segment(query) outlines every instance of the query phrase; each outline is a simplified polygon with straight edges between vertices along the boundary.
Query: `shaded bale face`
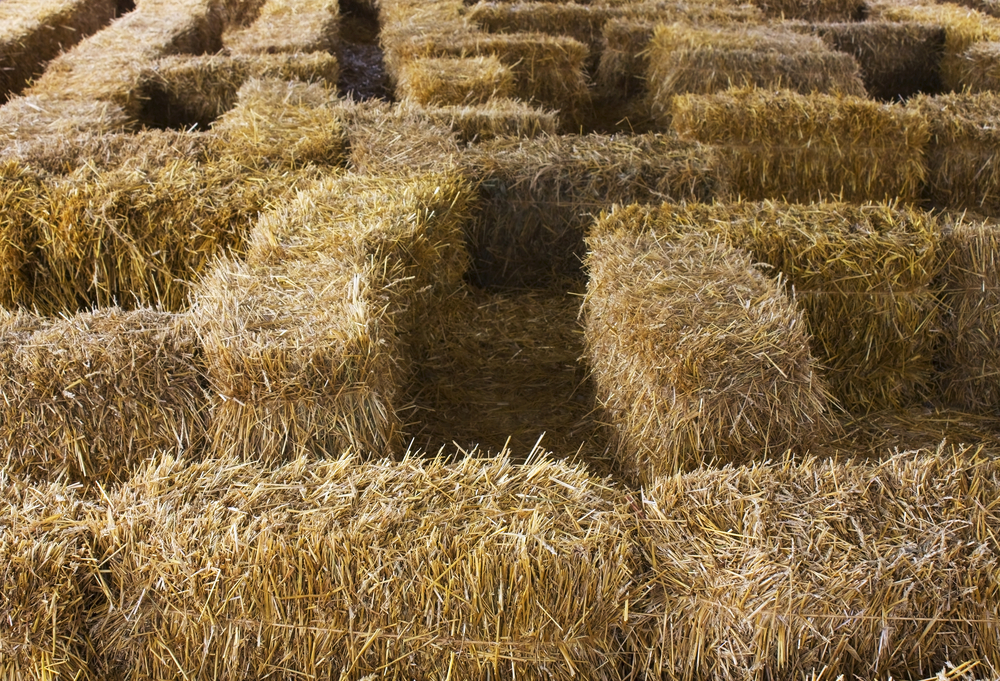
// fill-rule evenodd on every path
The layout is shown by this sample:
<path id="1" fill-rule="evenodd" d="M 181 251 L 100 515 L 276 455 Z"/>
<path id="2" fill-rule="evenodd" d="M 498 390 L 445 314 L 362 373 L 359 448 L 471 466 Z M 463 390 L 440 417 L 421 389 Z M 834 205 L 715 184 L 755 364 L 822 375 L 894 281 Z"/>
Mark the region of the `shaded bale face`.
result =
<path id="1" fill-rule="evenodd" d="M 598 225 L 588 241 L 588 287 L 584 310 L 588 358 L 596 379 L 599 402 L 606 408 L 615 432 L 618 466 L 629 479 L 649 485 L 655 478 L 704 465 L 741 464 L 790 450 L 803 452 L 831 430 L 828 399 L 809 350 L 805 323 L 800 312 L 776 284 L 753 269 L 748 255 L 712 238 L 690 235 L 674 240 L 640 228 L 646 211 L 636 205 Z"/>

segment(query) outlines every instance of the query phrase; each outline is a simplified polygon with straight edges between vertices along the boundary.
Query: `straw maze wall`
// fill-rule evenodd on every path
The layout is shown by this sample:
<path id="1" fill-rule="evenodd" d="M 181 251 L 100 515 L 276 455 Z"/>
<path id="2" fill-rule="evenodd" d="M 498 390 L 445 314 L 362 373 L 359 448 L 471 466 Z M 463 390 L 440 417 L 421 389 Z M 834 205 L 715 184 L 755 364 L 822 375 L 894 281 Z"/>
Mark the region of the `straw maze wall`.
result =
<path id="1" fill-rule="evenodd" d="M 520 3 L 143 0 L 134 7 L 4 1 L 0 121 L 0 319 L 3 589 L 0 678 L 502 677 L 723 678 L 997 676 L 997 327 L 997 87 L 1000 27 L 989 6 L 879 2 Z"/>

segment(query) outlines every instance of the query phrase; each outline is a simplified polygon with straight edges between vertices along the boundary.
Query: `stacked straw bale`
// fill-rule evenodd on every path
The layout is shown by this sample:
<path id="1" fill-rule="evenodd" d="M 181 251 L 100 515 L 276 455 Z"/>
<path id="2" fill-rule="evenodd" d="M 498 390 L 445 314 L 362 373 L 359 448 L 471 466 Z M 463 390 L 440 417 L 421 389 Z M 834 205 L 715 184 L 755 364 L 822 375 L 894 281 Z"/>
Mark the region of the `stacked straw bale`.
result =
<path id="1" fill-rule="evenodd" d="M 799 19 L 820 22 L 856 22 L 862 19 L 867 6 L 864 0 L 755 0 L 754 2 L 768 17 L 779 17 L 785 19 Z"/>
<path id="2" fill-rule="evenodd" d="M 892 197 L 908 203 L 918 201 L 927 172 L 923 158 L 929 135 L 926 125 L 917 114 L 899 105 L 881 104 L 862 98 L 749 89 L 736 89 L 712 95 L 680 95 L 673 98 L 670 111 L 671 125 L 682 138 L 720 146 L 719 154 L 733 171 L 733 190 L 748 199 L 783 198 L 789 202 L 838 199 L 856 202 L 877 201 Z"/>
<path id="3" fill-rule="evenodd" d="M 964 64 L 966 51 L 978 42 L 1000 42 L 1000 19 L 994 18 L 972 9 L 946 2 L 934 4 L 914 4 L 897 2 L 893 0 L 874 0 L 868 3 L 869 16 L 870 20 L 882 20 L 911 22 L 943 27 L 945 31 L 944 49 L 940 65 L 942 84 L 946 90 L 962 91 L 966 85 L 963 79 L 966 69 Z"/>
<path id="4" fill-rule="evenodd" d="M 242 168 L 223 163 L 201 166 L 175 158 L 163 167 L 126 165 L 106 170 L 85 166 L 64 177 L 57 177 L 46 183 L 46 195 L 34 216 L 38 232 L 38 269 L 29 303 L 44 313 L 53 314 L 95 306 L 121 305 L 129 307 L 150 305 L 178 311 L 187 305 L 189 284 L 219 253 L 241 245 L 252 218 L 298 179 L 292 174 L 273 172 L 251 176 Z"/>
<path id="5" fill-rule="evenodd" d="M 610 19 L 623 14 L 622 8 L 593 4 L 538 2 L 479 2 L 471 6 L 466 16 L 486 32 L 505 34 L 537 31 L 551 35 L 571 37 L 588 46 L 595 55 L 600 46 L 603 25 Z"/>
<path id="6" fill-rule="evenodd" d="M 43 72 L 45 63 L 83 39 L 99 30 L 114 18 L 116 11 L 116 0 L 64 0 L 40 2 L 36 0 L 5 0 L 0 6 L 0 104 L 21 91 L 30 80 Z"/>
<path id="7" fill-rule="evenodd" d="M 943 292 L 942 335 L 937 361 L 941 374 L 942 392 L 948 402 L 968 411 L 992 414 L 1000 413 L 1000 272 L 996 258 L 1000 248 L 1000 227 L 994 222 L 953 215 L 943 238 L 941 259 L 943 263 L 940 286 Z"/>
<path id="8" fill-rule="evenodd" d="M 143 76 L 143 88 L 147 100 L 143 107 L 143 119 L 146 124 L 161 128 L 182 126 L 188 130 L 196 123 L 199 130 L 207 129 L 212 122 L 235 105 L 240 87 L 251 78 L 270 78 L 311 82 L 322 82 L 333 88 L 338 81 L 339 69 L 336 57 L 326 53 L 242 56 L 209 55 L 205 56 L 175 56 L 157 60 Z"/>
<path id="9" fill-rule="evenodd" d="M 38 238 L 36 226 L 32 213 L 37 204 L 37 199 L 41 191 L 42 179 L 18 161 L 11 160 L 0 163 L 0 251 L 0 308 L 9 308 L 26 300 L 30 286 L 29 269 Z"/>
<path id="10" fill-rule="evenodd" d="M 750 252 L 756 262 L 764 263 L 790 287 L 806 315 L 813 353 L 823 365 L 823 377 L 837 401 L 847 409 L 865 412 L 877 409 L 902 407 L 925 399 L 929 394 L 939 327 L 935 279 L 940 267 L 940 226 L 931 214 L 890 204 L 856 205 L 838 203 L 802 205 L 765 202 L 706 205 L 665 204 L 654 209 L 638 207 L 613 212 L 603 220 L 606 227 L 677 235 L 708 234 Z"/>
<path id="11" fill-rule="evenodd" d="M 816 24 L 807 25 L 807 29 L 813 32 L 837 50 L 852 54 L 860 65 L 865 88 L 871 97 L 887 101 L 905 99 L 917 93 L 937 94 L 942 90 L 940 67 L 946 33 L 943 27 L 912 22 L 865 21 L 861 22 Z"/>
<path id="12" fill-rule="evenodd" d="M 987 214 L 1000 214 L 1000 160 L 995 152 L 1000 136 L 996 126 L 997 117 L 1000 112 L 1000 93 L 984 92 L 976 94 L 953 94 L 918 98 L 910 102 L 909 107 L 923 119 L 930 133 L 930 138 L 926 153 L 928 172 L 925 195 L 933 205 L 955 209 L 968 209 Z"/>
<path id="13" fill-rule="evenodd" d="M 261 217 L 252 237 L 245 263 L 223 262 L 199 287 L 193 311 L 202 336 L 214 399 L 211 432 L 213 449 L 251 459 L 275 460 L 304 453 L 314 456 L 335 455 L 349 448 L 372 455 L 397 454 L 400 444 L 399 393 L 411 369 L 405 341 L 431 304 L 460 283 L 467 257 L 462 246 L 462 226 L 472 194 L 462 183 L 448 177 L 396 182 L 348 177 L 322 181 L 289 204 Z"/>
<path id="14" fill-rule="evenodd" d="M 35 145 L 40 140 L 52 140 L 54 145 L 78 142 L 83 139 L 130 130 L 135 127 L 135 120 L 121 106 L 104 101 L 66 99 L 64 95 L 35 95 L 16 97 L 0 108 L 0 153 Z"/>
<path id="15" fill-rule="evenodd" d="M 728 174 L 712 149 L 665 135 L 651 134 L 631 136 L 544 136 L 529 140 L 497 140 L 470 151 L 463 160 L 468 174 L 479 182 L 481 210 L 469 227 L 468 243 L 473 257 L 473 278 L 483 286 L 544 287 L 566 276 L 577 276 L 584 251 L 583 236 L 596 214 L 613 203 L 659 202 L 667 199 L 709 201 L 728 195 Z"/>
<path id="16" fill-rule="evenodd" d="M 488 141 L 500 137 L 531 138 L 543 135 L 557 135 L 558 117 L 555 112 L 540 109 L 516 100 L 502 99 L 493 99 L 482 105 L 474 106 L 410 107 L 414 114 L 436 126 L 443 125 L 449 127 L 456 135 L 459 142 L 468 144 Z"/>
<path id="17" fill-rule="evenodd" d="M 335 0 L 267 0 L 260 9 L 255 21 L 243 29 L 229 32 L 224 35 L 224 45 L 233 55 L 253 55 L 287 53 L 333 52 L 337 48 L 339 33 L 339 2 Z"/>
<path id="18" fill-rule="evenodd" d="M 961 80 L 964 91 L 975 93 L 1000 90 L 1000 42 L 980 42 L 971 46 L 964 54 L 961 63 L 962 71 Z"/>
<path id="19" fill-rule="evenodd" d="M 638 649 L 649 651 L 645 668 L 649 678 L 748 680 L 753 679 L 926 678 L 994 678 L 1000 668 L 1000 552 L 996 503 L 1000 489 L 1000 463 L 974 450 L 944 448 L 903 453 L 870 465 L 811 460 L 705 471 L 663 478 L 644 492 L 638 534 L 651 571 L 639 580 L 648 583 L 649 620 L 636 628 Z"/>
<path id="20" fill-rule="evenodd" d="M 336 90 L 322 83 L 305 83 L 265 78 L 248 80 L 239 90 L 237 105 L 221 117 L 214 125 L 211 147 L 216 154 L 239 165 L 262 171 L 270 169 L 298 169 L 308 164 L 325 165 L 343 165 L 346 161 L 347 149 L 340 114 L 335 106 Z"/>
<path id="21" fill-rule="evenodd" d="M 511 68 L 503 64 L 495 55 L 479 57 L 464 58 L 444 57 L 432 57 L 412 59 L 403 66 L 396 85 L 397 95 L 401 100 L 421 105 L 453 106 L 458 105 L 474 106 L 498 98 L 511 98 L 514 94 L 514 77 Z"/>
<path id="22" fill-rule="evenodd" d="M 87 633 L 92 594 L 96 589 L 96 567 L 91 550 L 92 538 L 85 518 L 94 514 L 93 506 L 77 499 L 73 488 L 60 484 L 26 487 L 13 482 L 0 470 L 0 612 L 4 618 L 0 631 L 0 678 L 27 681 L 69 680 L 88 681 L 104 678 L 98 671 L 97 658 Z"/>
<path id="23" fill-rule="evenodd" d="M 577 467 L 541 460 L 514 467 L 506 458 L 470 459 L 449 466 L 439 460 L 368 463 L 348 457 L 321 463 L 300 459 L 267 474 L 251 464 L 225 459 L 188 466 L 168 460 L 143 472 L 109 498 L 107 514 L 94 517 L 94 534 L 116 602 L 94 620 L 94 640 L 102 642 L 102 652 L 132 678 L 210 677 L 222 681 L 294 674 L 317 678 L 431 678 L 618 679 L 624 676 L 621 630 L 628 625 L 631 576 L 638 572 L 619 493 Z"/>
<path id="24" fill-rule="evenodd" d="M 4 466 L 10 475 L 26 479 L 69 480 L 106 486 L 121 481 L 146 458 L 159 451 L 198 456 L 204 435 L 207 400 L 201 384 L 197 342 L 192 328 L 176 315 L 146 309 L 129 312 L 107 308 L 58 320 L 25 320 L 23 315 L 8 315 L 0 329 L 6 347 L 0 406 L 0 447 L 4 452 Z"/>
<path id="25" fill-rule="evenodd" d="M 681 24 L 657 26 L 649 48 L 648 86 L 654 114 L 667 122 L 673 96 L 686 93 L 715 93 L 733 87 L 783 88 L 805 94 L 819 92 L 864 97 L 865 92 L 857 63 L 851 55 L 833 51 L 819 38 L 799 34 L 786 30 L 758 27 L 695 28 Z"/>
<path id="26" fill-rule="evenodd" d="M 409 59 L 420 56 L 435 56 L 428 48 L 437 43 L 452 43 L 463 40 L 478 33 L 477 28 L 465 15 L 467 9 L 463 0 L 383 0 L 379 2 L 380 42 L 384 51 L 384 62 L 388 73 L 393 80 L 397 79 L 402 67 Z"/>
<path id="27" fill-rule="evenodd" d="M 587 240 L 589 281 L 584 306 L 587 357 L 594 372 L 599 399 L 613 427 L 615 460 L 625 478 L 649 486 L 658 477 L 708 464 L 743 463 L 782 454 L 790 449 L 803 452 L 832 430 L 827 396 L 810 353 L 804 316 L 776 282 L 753 269 L 750 255 L 714 238 L 698 235 L 662 238 L 653 231 L 630 229 L 626 218 L 624 226 L 599 225 Z"/>

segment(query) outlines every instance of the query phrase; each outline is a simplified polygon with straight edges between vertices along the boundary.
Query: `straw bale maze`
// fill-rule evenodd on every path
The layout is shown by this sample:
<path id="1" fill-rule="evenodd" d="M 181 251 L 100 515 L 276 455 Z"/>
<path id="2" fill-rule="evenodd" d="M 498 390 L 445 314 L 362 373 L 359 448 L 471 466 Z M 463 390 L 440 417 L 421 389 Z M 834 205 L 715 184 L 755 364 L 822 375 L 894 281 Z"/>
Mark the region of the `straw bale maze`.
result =
<path id="1" fill-rule="evenodd" d="M 0 0 L 0 680 L 394 680 L 963 681 L 1000 679 L 1000 3 L 995 0 L 580 0 L 573 2 L 399 0 Z"/>

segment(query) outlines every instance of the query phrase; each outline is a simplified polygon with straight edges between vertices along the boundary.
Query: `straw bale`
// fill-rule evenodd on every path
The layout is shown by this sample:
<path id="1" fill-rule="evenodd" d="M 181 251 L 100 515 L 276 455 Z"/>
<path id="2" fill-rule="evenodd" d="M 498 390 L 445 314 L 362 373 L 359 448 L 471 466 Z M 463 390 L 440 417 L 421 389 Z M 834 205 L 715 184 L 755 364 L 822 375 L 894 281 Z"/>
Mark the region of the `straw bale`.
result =
<path id="1" fill-rule="evenodd" d="M 130 308 L 146 305 L 177 311 L 187 306 L 189 285 L 221 252 L 241 246 L 251 221 L 298 181 L 296 174 L 277 171 L 254 173 L 222 163 L 200 166 L 176 158 L 163 166 L 143 167 L 126 164 L 106 171 L 87 166 L 46 183 L 46 199 L 34 216 L 39 233 L 39 269 L 29 304 L 49 315 L 96 306 L 122 305 Z"/>
<path id="2" fill-rule="evenodd" d="M 648 619 L 636 645 L 651 651 L 645 668 L 649 677 L 736 679 L 932 678 L 943 669 L 961 678 L 994 678 L 1000 665 L 1000 600 L 997 497 L 1000 492 L 1000 464 L 991 457 L 957 446 L 934 450 L 902 453 L 872 465 L 810 460 L 695 472 L 661 479 L 644 493 L 637 535 L 652 568 L 641 580 L 649 584 Z"/>
<path id="3" fill-rule="evenodd" d="M 0 108 L 0 147 L 4 152 L 32 145 L 38 138 L 62 140 L 65 144 L 91 136 L 120 132 L 134 128 L 134 121 L 120 106 L 107 102 L 71 99 L 66 93 L 53 96 L 24 96 L 15 98 Z"/>
<path id="4" fill-rule="evenodd" d="M 36 0 L 4 0 L 0 5 L 0 103 L 22 90 L 29 80 L 43 72 L 45 63 L 83 39 L 99 30 L 114 18 L 116 11 L 116 0 L 60 0 L 40 2 Z"/>
<path id="5" fill-rule="evenodd" d="M 1000 432 L 997 428 L 995 413 L 975 413 L 927 402 L 925 405 L 873 412 L 863 415 L 844 415 L 841 419 L 845 434 L 843 438 L 833 440 L 821 451 L 841 461 L 863 463 L 877 461 L 900 452 L 924 449 L 936 449 L 942 442 L 982 448 L 986 455 L 995 458 L 1000 449 Z"/>
<path id="6" fill-rule="evenodd" d="M 851 55 L 831 50 L 818 38 L 785 30 L 762 27 L 693 28 L 682 24 L 657 26 L 649 48 L 648 86 L 654 114 L 664 119 L 668 118 L 673 96 L 685 93 L 714 93 L 733 87 L 781 88 L 806 94 L 818 92 L 864 97 L 865 92 L 857 63 Z"/>
<path id="7" fill-rule="evenodd" d="M 221 4 L 214 0 L 145 0 L 137 10 L 121 17 L 109 26 L 53 60 L 44 73 L 28 90 L 27 94 L 49 96 L 65 96 L 70 92 L 72 100 L 94 100 L 116 104 L 133 116 L 138 116 L 142 103 L 140 98 L 142 73 L 152 60 L 174 54 L 202 54 L 220 49 L 223 18 Z"/>
<path id="8" fill-rule="evenodd" d="M 956 216 L 951 218 L 942 243 L 942 270 L 940 287 L 943 291 L 942 320 L 943 333 L 937 358 L 944 397 L 952 404 L 970 411 L 992 414 L 1000 413 L 1000 270 L 996 260 L 1000 247 L 1000 226 L 992 221 Z"/>
<path id="9" fill-rule="evenodd" d="M 490 55 L 482 57 L 461 58 L 447 57 L 431 57 L 415 59 L 403 65 L 396 86 L 397 97 L 401 100 L 423 105 L 464 105 L 471 106 L 485 103 L 494 98 L 511 98 L 514 93 L 514 77 L 511 68 L 501 63 L 497 56 Z"/>
<path id="10" fill-rule="evenodd" d="M 537 108 L 516 100 L 502 99 L 493 99 L 481 106 L 414 107 L 410 110 L 435 126 L 442 125 L 449 127 L 457 136 L 458 141 L 469 144 L 488 141 L 500 137 L 532 138 L 543 135 L 556 135 L 558 125 L 558 113 Z"/>
<path id="11" fill-rule="evenodd" d="M 97 680 L 104 677 L 97 673 L 97 658 L 87 632 L 91 593 L 97 588 L 94 578 L 96 567 L 91 548 L 92 537 L 85 519 L 94 513 L 93 507 L 76 496 L 74 488 L 59 484 L 29 487 L 13 483 L 0 469 L 0 614 L 4 620 L 0 632 L 0 678 L 27 681 Z"/>
<path id="12" fill-rule="evenodd" d="M 587 240 L 589 281 L 584 306 L 587 358 L 594 373 L 599 400 L 614 430 L 613 448 L 617 465 L 626 479 L 649 486 L 658 477 L 708 464 L 741 464 L 793 450 L 804 452 L 831 430 L 828 398 L 810 351 L 804 318 L 780 285 L 754 269 L 749 255 L 713 238 L 694 234 L 679 238 L 662 238 L 655 233 L 625 227 L 606 231 L 599 225 Z"/>
<path id="13" fill-rule="evenodd" d="M 612 461 L 607 452 L 608 434 L 597 415 L 594 388 L 586 365 L 580 360 L 584 353 L 583 329 L 579 319 L 583 286 L 574 286 L 570 291 L 560 288 L 542 290 L 489 292 L 475 287 L 462 288 L 428 312 L 418 332 L 416 370 L 410 385 L 413 407 L 406 439 L 415 447 L 431 452 L 441 449 L 467 451 L 477 448 L 485 453 L 511 448 L 514 457 L 521 459 L 539 443 L 555 457 L 586 463 L 590 469 L 609 475 Z"/>
<path id="14" fill-rule="evenodd" d="M 786 19 L 800 19 L 812 21 L 837 21 L 841 22 L 860 21 L 864 16 L 867 6 L 864 0 L 754 0 L 754 4 L 761 8 L 765 14 L 771 17 L 778 17 Z"/>
<path id="15" fill-rule="evenodd" d="M 942 90 L 940 67 L 946 33 L 943 27 L 912 22 L 873 21 L 862 22 L 813 24 L 809 28 L 835 49 L 852 54 L 860 65 L 865 88 L 873 98 L 884 100 L 906 99 L 917 93 L 936 94 Z"/>
<path id="16" fill-rule="evenodd" d="M 975 93 L 990 91 L 1000 91 L 1000 42 L 980 42 L 973 45 L 963 54 L 963 58 L 960 63 L 961 69 L 961 81 L 964 91 Z"/>
<path id="17" fill-rule="evenodd" d="M 266 78 L 249 80 L 239 89 L 237 106 L 226 113 L 213 124 L 212 149 L 219 155 L 251 168 L 262 170 L 281 168 L 296 169 L 308 164 L 327 165 L 344 165 L 347 154 L 344 132 L 338 110 L 335 106 L 336 90 L 322 83 L 305 83 Z"/>
<path id="18" fill-rule="evenodd" d="M 4 467 L 13 476 L 43 480 L 69 480 L 106 486 L 122 481 L 146 458 L 157 452 L 175 452 L 197 457 L 204 437 L 207 399 L 201 385 L 197 341 L 192 328 L 176 315 L 145 309 L 129 312 L 107 308 L 47 322 L 26 338 L 15 318 L 14 339 L 21 344 L 12 346 L 1 377 L 3 400 L 0 404 L 0 447 L 5 453 Z"/>
<path id="19" fill-rule="evenodd" d="M 396 399 L 401 373 L 395 328 L 400 310 L 392 305 L 388 289 L 403 278 L 403 265 L 388 258 L 336 258 L 318 254 L 313 258 L 285 260 L 272 264 L 249 264 L 229 259 L 221 261 L 197 286 L 191 313 L 201 339 L 213 398 L 209 430 L 209 448 L 216 455 L 227 454 L 267 463 L 301 455 L 318 456 L 338 455 L 349 448 L 378 457 L 399 452 L 400 438 Z"/>
<path id="20" fill-rule="evenodd" d="M 853 202 L 877 201 L 892 197 L 907 202 L 918 201 L 927 172 L 923 156 L 929 137 L 927 126 L 915 113 L 899 105 L 881 104 L 862 98 L 749 89 L 736 89 L 709 95 L 681 95 L 674 97 L 670 112 L 672 126 L 682 138 L 719 146 L 719 154 L 732 170 L 734 191 L 749 199 L 782 198 L 791 201 L 829 200 L 834 197 Z"/>
<path id="21" fill-rule="evenodd" d="M 333 52 L 338 44 L 339 24 L 339 2 L 335 0 L 266 0 L 255 21 L 243 30 L 226 33 L 224 46 L 233 54 L 267 54 L 286 53 Z"/>
<path id="22" fill-rule="evenodd" d="M 168 460 L 146 470 L 110 498 L 107 513 L 94 516 L 93 528 L 116 602 L 95 620 L 94 638 L 131 678 L 211 677 L 220 681 L 265 677 L 445 679 L 515 678 L 533 680 L 620 679 L 624 674 L 620 632 L 629 622 L 630 577 L 637 570 L 627 523 L 617 511 L 623 495 L 581 469 L 537 458 L 526 466 L 513 466 L 506 457 L 474 458 L 453 464 L 409 458 L 401 462 L 363 463 L 353 456 L 320 463 L 300 459 L 265 474 L 254 464 L 224 459 L 188 466 Z"/>
<path id="23" fill-rule="evenodd" d="M 474 24 L 464 15 L 466 8 L 463 0 L 423 0 L 417 3 L 406 0 L 380 0 L 378 13 L 380 28 L 379 40 L 384 50 L 384 64 L 389 75 L 393 81 L 397 80 L 404 64 L 413 58 L 431 56 L 443 56 L 434 52 L 435 45 L 453 43 L 467 40 L 479 32 Z"/>
<path id="24" fill-rule="evenodd" d="M 925 194 L 932 204 L 955 209 L 969 209 L 988 214 L 1000 214 L 1000 161 L 995 153 L 995 147 L 1000 141 L 1000 133 L 996 128 L 997 117 L 1000 112 L 1000 94 L 989 92 L 974 94 L 950 94 L 933 97 L 920 97 L 910 102 L 910 108 L 923 119 L 930 132 L 930 138 L 926 153 L 928 172 Z"/>
<path id="25" fill-rule="evenodd" d="M 0 162 L 0 252 L 0 308 L 13 306 L 25 301 L 30 283 L 29 269 L 35 249 L 38 236 L 32 213 L 36 207 L 41 188 L 41 179 L 17 161 Z"/>
<path id="26" fill-rule="evenodd" d="M 579 276 L 584 234 L 597 214 L 614 203 L 659 202 L 667 199 L 708 201 L 728 195 L 727 172 L 711 149 L 666 135 L 642 135 L 541 136 L 530 140 L 497 139 L 470 150 L 463 160 L 468 175 L 478 181 L 481 207 L 470 227 L 467 239 L 473 260 L 471 276 L 479 285 L 507 287 L 544 287 L 567 276 Z"/>
<path id="27" fill-rule="evenodd" d="M 923 401 L 931 391 L 934 352 L 939 332 L 937 288 L 934 282 L 940 267 L 940 228 L 935 218 L 928 213 L 891 204 L 856 205 L 841 203 L 801 205 L 765 202 L 706 205 L 665 204 L 655 209 L 635 207 L 606 216 L 603 222 L 637 230 L 650 230 L 660 234 L 708 234 L 750 252 L 756 262 L 763 263 L 791 289 L 805 314 L 813 354 L 823 365 L 823 376 L 836 400 L 847 409 L 864 412 Z"/>
<path id="28" fill-rule="evenodd" d="M 212 122 L 235 105 L 240 87 L 248 80 L 254 78 L 270 78 L 311 82 L 323 82 L 334 89 L 340 75 L 336 56 L 324 53 L 308 54 L 286 54 L 243 56 L 232 57 L 220 55 L 168 57 L 154 62 L 143 76 L 143 88 L 146 101 L 143 107 L 143 119 L 146 124 L 162 128 L 168 127 L 190 129 L 195 125 L 200 129 L 207 129 Z"/>
<path id="29" fill-rule="evenodd" d="M 940 65 L 942 84 L 946 90 L 961 91 L 965 84 L 963 80 L 965 52 L 978 42 L 1000 42 L 1000 20 L 971 9 L 947 2 L 935 4 L 918 4 L 898 3 L 891 0 L 872 0 L 868 5 L 870 19 L 879 20 L 914 22 L 943 27 L 945 31 L 944 49 Z"/>
<path id="30" fill-rule="evenodd" d="M 486 32 L 503 34 L 533 32 L 538 32 L 551 35 L 571 37 L 586 45 L 595 53 L 600 46 L 603 25 L 610 19 L 622 14 L 621 9 L 595 4 L 578 4 L 574 2 L 559 3 L 545 2 L 477 2 L 470 7 L 466 16 Z"/>

